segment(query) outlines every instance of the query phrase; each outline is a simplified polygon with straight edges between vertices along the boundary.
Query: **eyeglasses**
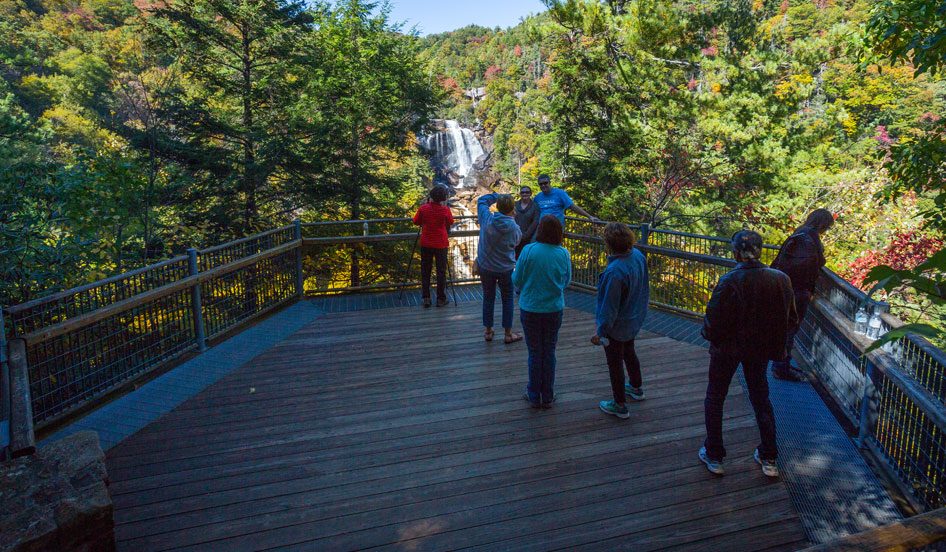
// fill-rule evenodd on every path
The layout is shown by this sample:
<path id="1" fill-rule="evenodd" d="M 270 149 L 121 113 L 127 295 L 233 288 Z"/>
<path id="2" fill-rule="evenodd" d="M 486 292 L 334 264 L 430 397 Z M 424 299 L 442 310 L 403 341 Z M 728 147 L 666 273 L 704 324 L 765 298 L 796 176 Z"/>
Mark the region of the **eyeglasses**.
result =
<path id="1" fill-rule="evenodd" d="M 520 195 L 530 195 L 533 193 L 530 191 L 522 191 L 521 190 Z"/>

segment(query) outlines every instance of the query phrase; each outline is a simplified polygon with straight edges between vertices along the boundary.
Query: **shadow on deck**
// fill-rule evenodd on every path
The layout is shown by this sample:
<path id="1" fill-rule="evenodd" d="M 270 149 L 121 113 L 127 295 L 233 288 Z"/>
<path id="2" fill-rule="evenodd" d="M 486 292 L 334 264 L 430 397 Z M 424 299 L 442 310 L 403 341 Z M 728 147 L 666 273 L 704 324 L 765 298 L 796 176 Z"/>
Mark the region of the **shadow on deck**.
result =
<path id="1" fill-rule="evenodd" d="M 805 533 L 782 481 L 764 478 L 751 456 L 758 437 L 751 406 L 735 381 L 726 405 L 727 476 L 720 478 L 710 475 L 695 456 L 703 437 L 703 404 L 707 355 L 705 348 L 649 333 L 638 340 L 647 399 L 631 405 L 632 419 L 623 421 L 601 414 L 596 402 L 611 396 L 604 354 L 587 341 L 594 328 L 592 315 L 568 307 L 559 338 L 555 407 L 537 412 L 520 399 L 527 378 L 525 344 L 484 343 L 478 301 L 443 308 L 402 307 L 326 314 L 226 375 L 173 410 L 109 450 L 108 460 L 119 550 L 513 550 L 795 550 L 806 545 Z"/>

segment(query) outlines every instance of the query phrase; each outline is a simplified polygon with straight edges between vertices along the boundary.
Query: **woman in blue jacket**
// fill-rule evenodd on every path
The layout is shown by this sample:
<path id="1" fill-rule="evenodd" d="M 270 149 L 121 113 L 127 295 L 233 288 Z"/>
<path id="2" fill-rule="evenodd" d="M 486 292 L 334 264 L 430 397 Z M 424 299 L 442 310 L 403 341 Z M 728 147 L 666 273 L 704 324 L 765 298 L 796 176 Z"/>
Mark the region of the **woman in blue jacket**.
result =
<path id="1" fill-rule="evenodd" d="M 642 387 L 640 364 L 634 348 L 634 340 L 645 320 L 649 298 L 648 272 L 645 256 L 633 247 L 634 239 L 629 229 L 621 223 L 611 222 L 604 228 L 604 241 L 610 254 L 606 270 L 599 276 L 596 315 L 597 330 L 590 340 L 596 345 L 601 345 L 601 338 L 607 338 L 605 353 L 609 370 L 613 396 L 613 400 L 600 402 L 599 407 L 604 412 L 622 419 L 630 418 L 626 403 L 627 396 L 635 400 L 643 400 L 645 396 Z M 629 382 L 625 385 L 624 372 L 625 366 Z"/>
<path id="2" fill-rule="evenodd" d="M 529 381 L 524 398 L 535 408 L 541 407 L 550 408 L 555 398 L 554 385 L 556 359 L 555 354 L 558 332 L 562 323 L 564 304 L 564 290 L 571 278 L 571 261 L 569 251 L 561 246 L 563 238 L 563 224 L 553 215 L 545 215 L 540 220 L 534 243 L 527 245 L 521 252 L 512 278 L 515 286 L 521 290 L 519 299 L 520 315 L 528 350 Z"/>
<path id="3" fill-rule="evenodd" d="M 514 305 L 512 282 L 512 273 L 515 266 L 515 249 L 521 238 L 521 230 L 512 215 L 514 208 L 514 200 L 507 194 L 492 193 L 480 197 L 477 203 L 478 219 L 480 229 L 477 258 L 476 260 L 483 289 L 483 324 L 485 328 L 485 341 L 492 341 L 493 337 L 494 310 L 496 291 L 498 285 L 502 299 L 502 322 L 505 334 L 503 341 L 507 344 L 522 340 L 522 335 L 512 333 Z M 499 213 L 493 213 L 489 207 L 495 203 Z"/>

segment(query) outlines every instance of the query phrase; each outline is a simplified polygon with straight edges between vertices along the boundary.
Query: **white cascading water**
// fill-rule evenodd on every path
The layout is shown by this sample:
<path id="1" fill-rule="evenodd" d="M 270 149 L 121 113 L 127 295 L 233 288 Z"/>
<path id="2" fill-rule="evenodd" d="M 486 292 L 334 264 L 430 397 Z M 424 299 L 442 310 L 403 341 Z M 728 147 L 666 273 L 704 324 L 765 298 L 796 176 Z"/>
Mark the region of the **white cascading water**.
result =
<path id="1" fill-rule="evenodd" d="M 485 155 L 483 148 L 473 132 L 468 129 L 461 128 L 456 120 L 445 120 L 446 130 L 427 137 L 425 146 L 435 154 L 435 158 L 441 161 L 447 169 L 451 170 L 461 177 L 458 188 L 463 188 L 475 185 L 475 180 L 472 169 L 477 160 Z"/>

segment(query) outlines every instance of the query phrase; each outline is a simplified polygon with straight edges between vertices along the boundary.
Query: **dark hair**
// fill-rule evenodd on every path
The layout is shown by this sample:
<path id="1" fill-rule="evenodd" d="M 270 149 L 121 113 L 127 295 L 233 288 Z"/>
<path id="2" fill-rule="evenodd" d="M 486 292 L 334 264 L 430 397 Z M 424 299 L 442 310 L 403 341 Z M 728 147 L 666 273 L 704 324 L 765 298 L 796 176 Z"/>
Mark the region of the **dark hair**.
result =
<path id="1" fill-rule="evenodd" d="M 441 202 L 447 199 L 447 191 L 446 187 L 439 185 L 435 185 L 431 190 L 429 195 L 432 200 L 439 202 Z"/>
<path id="2" fill-rule="evenodd" d="M 540 220 L 536 234 L 535 241 L 548 244 L 560 246 L 563 240 L 563 226 L 560 220 L 556 216 L 549 214 L 545 214 Z"/>
<path id="3" fill-rule="evenodd" d="M 760 259 L 763 242 L 761 236 L 756 232 L 749 230 L 741 230 L 734 234 L 731 241 L 731 245 L 733 253 L 744 259 Z"/>
<path id="4" fill-rule="evenodd" d="M 513 212 L 515 205 L 514 201 L 510 195 L 506 194 L 501 194 L 497 196 L 497 201 L 496 203 L 498 211 L 502 214 L 507 215 Z"/>
<path id="5" fill-rule="evenodd" d="M 527 186 L 522 186 L 520 189 L 520 193 L 527 191 L 531 193 L 532 193 L 532 191 L 531 187 Z"/>
<path id="6" fill-rule="evenodd" d="M 544 182 L 546 182 L 550 183 L 551 181 L 550 177 L 546 174 L 540 174 L 537 178 L 537 182 L 540 184 Z"/>
<path id="7" fill-rule="evenodd" d="M 834 217 L 830 211 L 822 208 L 811 212 L 807 217 L 804 223 L 796 231 L 806 227 L 811 228 L 821 234 L 828 230 L 834 223 Z"/>
<path id="8" fill-rule="evenodd" d="M 620 254 L 629 251 L 634 244 L 634 238 L 628 227 L 624 224 L 616 222 L 610 222 L 605 226 L 603 234 L 604 241 L 612 252 Z"/>

